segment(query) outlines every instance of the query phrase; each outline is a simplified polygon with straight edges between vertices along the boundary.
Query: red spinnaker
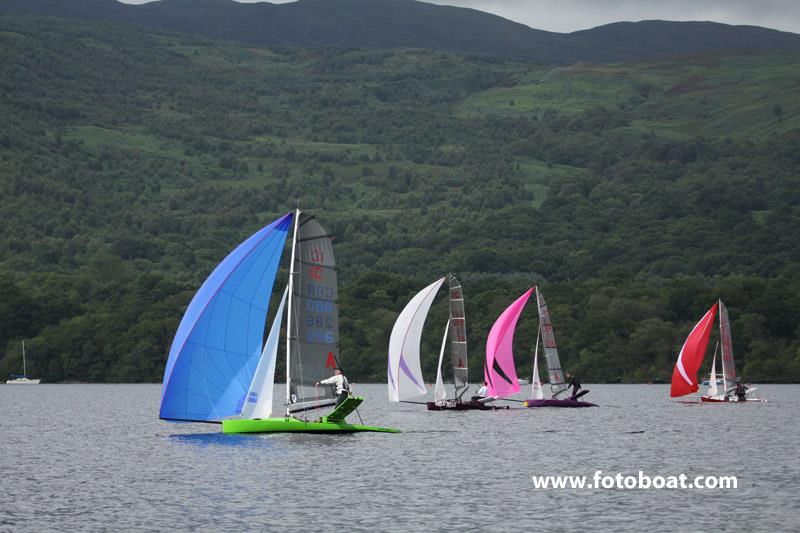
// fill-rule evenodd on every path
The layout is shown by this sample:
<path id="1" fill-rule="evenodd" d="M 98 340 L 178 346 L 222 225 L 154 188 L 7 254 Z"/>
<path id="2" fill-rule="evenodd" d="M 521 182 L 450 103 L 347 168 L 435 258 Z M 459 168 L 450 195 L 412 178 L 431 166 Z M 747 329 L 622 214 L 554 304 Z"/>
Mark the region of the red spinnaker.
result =
<path id="1" fill-rule="evenodd" d="M 697 324 L 687 338 L 678 357 L 672 376 L 670 396 L 675 397 L 683 396 L 698 391 L 697 373 L 700 367 L 707 348 L 718 305 L 716 302 L 712 307 Z"/>

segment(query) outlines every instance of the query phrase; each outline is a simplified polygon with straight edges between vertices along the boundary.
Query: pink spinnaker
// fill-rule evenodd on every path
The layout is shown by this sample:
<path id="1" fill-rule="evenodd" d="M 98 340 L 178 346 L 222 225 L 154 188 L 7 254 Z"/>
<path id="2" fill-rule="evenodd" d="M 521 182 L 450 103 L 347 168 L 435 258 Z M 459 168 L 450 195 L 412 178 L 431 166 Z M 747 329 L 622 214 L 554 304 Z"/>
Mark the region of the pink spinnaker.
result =
<path id="1" fill-rule="evenodd" d="M 487 340 L 486 349 L 485 376 L 489 396 L 501 398 L 508 397 L 519 392 L 520 388 L 513 359 L 513 337 L 517 321 L 534 289 L 531 288 L 514 302 L 501 314 L 492 327 Z"/>

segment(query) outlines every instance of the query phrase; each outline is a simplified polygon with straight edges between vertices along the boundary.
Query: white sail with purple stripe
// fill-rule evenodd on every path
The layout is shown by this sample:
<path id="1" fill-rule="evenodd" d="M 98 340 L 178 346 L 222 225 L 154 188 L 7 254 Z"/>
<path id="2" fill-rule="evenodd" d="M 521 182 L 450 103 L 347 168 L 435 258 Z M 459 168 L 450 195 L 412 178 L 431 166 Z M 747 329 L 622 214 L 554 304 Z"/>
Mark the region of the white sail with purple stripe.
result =
<path id="1" fill-rule="evenodd" d="M 422 374 L 420 363 L 420 346 L 423 327 L 432 303 L 445 278 L 441 278 L 423 289 L 411 300 L 401 312 L 394 325 L 389 342 L 388 365 L 387 371 L 389 400 L 395 402 L 407 400 L 421 396 L 427 393 Z"/>

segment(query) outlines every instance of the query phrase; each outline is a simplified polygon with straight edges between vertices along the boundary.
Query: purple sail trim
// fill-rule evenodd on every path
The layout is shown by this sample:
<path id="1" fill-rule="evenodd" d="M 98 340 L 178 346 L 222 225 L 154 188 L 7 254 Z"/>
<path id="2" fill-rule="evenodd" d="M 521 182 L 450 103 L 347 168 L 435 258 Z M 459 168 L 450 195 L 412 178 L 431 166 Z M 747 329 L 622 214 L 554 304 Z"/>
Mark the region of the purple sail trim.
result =
<path id="1" fill-rule="evenodd" d="M 414 376 L 411 370 L 407 365 L 403 355 L 401 355 L 399 363 L 400 368 L 409 378 L 417 387 L 424 390 L 425 388 L 424 386 L 420 385 Z"/>

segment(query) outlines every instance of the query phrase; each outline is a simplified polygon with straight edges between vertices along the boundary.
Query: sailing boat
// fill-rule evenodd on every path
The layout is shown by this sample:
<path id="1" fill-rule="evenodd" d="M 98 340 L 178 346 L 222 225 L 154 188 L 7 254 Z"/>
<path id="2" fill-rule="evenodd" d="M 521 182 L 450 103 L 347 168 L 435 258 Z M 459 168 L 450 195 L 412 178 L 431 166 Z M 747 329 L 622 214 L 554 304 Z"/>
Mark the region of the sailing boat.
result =
<path id="1" fill-rule="evenodd" d="M 23 339 L 22 344 L 23 373 L 21 376 L 15 376 L 10 379 L 6 381 L 6 384 L 20 384 L 27 385 L 40 384 L 40 379 L 30 379 L 27 377 L 26 356 L 25 346 L 25 342 Z"/>
<path id="2" fill-rule="evenodd" d="M 229 254 L 208 277 L 192 299 L 174 337 L 164 374 L 159 417 L 166 420 L 222 423 L 223 433 L 397 431 L 389 429 L 345 423 L 345 417 L 357 409 L 363 398 L 351 395 L 328 414 L 312 421 L 303 414 L 336 404 L 335 392 L 330 388 L 317 386 L 317 382 L 331 375 L 338 367 L 338 305 L 337 276 L 331 238 L 314 217 L 298 209 L 279 218 L 252 235 Z M 281 418 L 272 418 L 272 392 L 283 311 L 287 311 L 286 390 L 286 410 Z M 265 342 L 262 344 L 271 295 L 288 233 L 293 225 L 289 280 Z"/>
<path id="3" fill-rule="evenodd" d="M 424 402 L 429 410 L 488 410 L 494 408 L 478 402 L 462 399 L 469 387 L 468 377 L 467 346 L 463 292 L 460 284 L 455 276 L 450 274 L 425 287 L 411 299 L 398 316 L 391 333 L 388 353 L 387 380 L 389 401 L 396 402 L 421 403 L 414 400 L 427 394 L 420 364 L 420 348 L 422 331 L 432 303 L 445 280 L 449 283 L 449 315 L 444 331 L 439 357 L 436 382 L 434 389 L 434 401 Z M 444 354 L 447 346 L 448 332 L 450 338 L 454 396 L 448 399 L 443 377 Z"/>
<path id="4" fill-rule="evenodd" d="M 574 396 L 568 398 L 567 393 L 569 386 L 565 383 L 548 308 L 540 288 L 536 287 L 537 303 L 539 315 L 539 325 L 534 356 L 533 375 L 531 393 L 531 399 L 525 401 L 524 406 L 529 407 L 568 407 L 572 408 L 596 406 L 596 404 L 578 400 L 590 391 L 584 389 Z M 538 363 L 539 341 L 541 337 L 549 377 L 551 397 L 545 399 L 538 373 Z"/>
<path id="5" fill-rule="evenodd" d="M 735 401 L 732 392 L 736 384 L 736 377 L 729 320 L 727 310 L 722 300 L 718 300 L 695 326 L 690 333 L 681 349 L 673 372 L 670 393 L 670 397 L 679 397 L 698 391 L 697 373 L 705 355 L 717 310 L 719 310 L 719 319 L 722 372 L 722 392 L 717 391 L 716 368 L 716 348 L 709 383 L 709 391 L 707 395 L 700 397 L 702 402 L 722 402 Z M 758 398 L 746 398 L 746 401 L 766 401 Z M 747 393 L 755 392 L 755 388 L 750 388 Z"/>
<path id="6" fill-rule="evenodd" d="M 535 286 L 521 296 L 502 313 L 493 326 L 487 340 L 485 374 L 490 396 L 496 399 L 505 399 L 521 391 L 516 372 L 513 357 L 513 336 L 517 321 L 532 293 L 536 291 L 540 319 L 540 323 L 534 355 L 533 375 L 531 381 L 531 390 L 532 398 L 523 402 L 526 407 L 590 407 L 596 405 L 576 399 L 589 391 L 572 398 L 557 398 L 560 394 L 564 393 L 568 388 L 564 381 L 559 361 L 548 310 L 540 291 Z M 552 398 L 545 399 L 538 371 L 539 339 L 543 340 L 545 356 L 548 364 Z"/>

